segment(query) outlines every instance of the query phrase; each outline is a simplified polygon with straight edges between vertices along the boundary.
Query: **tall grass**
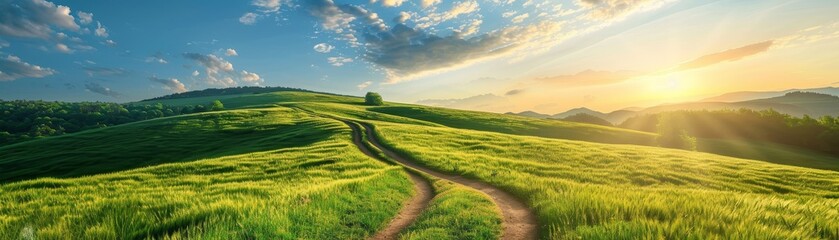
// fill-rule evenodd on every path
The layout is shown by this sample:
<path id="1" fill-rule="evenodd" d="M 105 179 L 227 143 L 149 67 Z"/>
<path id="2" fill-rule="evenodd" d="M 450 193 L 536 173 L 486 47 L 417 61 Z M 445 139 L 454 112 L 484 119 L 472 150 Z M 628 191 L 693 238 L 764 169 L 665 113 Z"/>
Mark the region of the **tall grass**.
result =
<path id="1" fill-rule="evenodd" d="M 489 197 L 482 193 L 448 181 L 437 179 L 432 183 L 436 193 L 435 198 L 431 201 L 428 208 L 400 235 L 400 239 L 407 240 L 434 239 L 497 239 L 501 236 L 502 224 L 500 211 L 494 204 Z"/>
<path id="2" fill-rule="evenodd" d="M 2 184 L 0 190 L 0 239 L 14 239 L 32 237 L 38 239 L 135 239 L 139 238 L 200 239 L 357 239 L 372 235 L 392 218 L 412 192 L 411 183 L 401 169 L 373 160 L 359 152 L 350 141 L 350 130 L 337 121 L 307 117 L 284 111 L 241 111 L 229 113 L 233 116 L 245 114 L 244 118 L 233 122 L 248 125 L 232 128 L 237 131 L 253 130 L 250 134 L 261 135 L 259 128 L 270 128 L 277 137 L 262 139 L 276 144 L 276 149 L 214 157 L 186 162 L 172 157 L 173 164 L 156 161 L 154 166 L 74 178 L 42 178 Z M 215 140 L 231 144 L 220 148 L 242 147 L 251 151 L 252 140 L 242 139 L 241 146 L 215 135 L 201 140 L 185 136 L 177 142 L 175 136 L 157 138 L 154 129 L 168 124 L 175 129 L 185 126 L 192 132 L 232 130 L 225 124 L 186 124 L 180 119 L 174 122 L 166 120 L 137 123 L 134 128 L 151 130 L 118 134 L 118 127 L 105 131 L 89 133 L 97 137 L 101 132 L 116 131 L 103 136 L 110 141 L 102 142 L 83 133 L 61 138 L 76 139 L 83 145 L 92 144 L 100 147 L 75 154 L 91 158 L 93 164 L 121 160 L 111 152 L 122 142 L 132 138 L 156 139 L 162 149 L 177 148 L 187 152 L 198 143 L 213 145 Z M 51 142 L 38 140 L 14 146 L 49 148 Z M 309 135 L 317 135 L 316 140 L 307 139 Z M 207 116 L 192 116 L 199 119 Z M 124 154 L 138 154 L 129 151 Z M 276 121 L 275 125 L 265 124 Z"/>
<path id="3" fill-rule="evenodd" d="M 426 165 L 440 170 L 481 180 L 503 188 L 526 200 L 538 214 L 544 238 L 549 239 L 747 239 L 839 239 L 839 172 L 776 165 L 762 162 L 687 151 L 628 145 L 614 145 L 519 136 L 456 129 L 376 122 L 377 132 L 388 145 Z"/>

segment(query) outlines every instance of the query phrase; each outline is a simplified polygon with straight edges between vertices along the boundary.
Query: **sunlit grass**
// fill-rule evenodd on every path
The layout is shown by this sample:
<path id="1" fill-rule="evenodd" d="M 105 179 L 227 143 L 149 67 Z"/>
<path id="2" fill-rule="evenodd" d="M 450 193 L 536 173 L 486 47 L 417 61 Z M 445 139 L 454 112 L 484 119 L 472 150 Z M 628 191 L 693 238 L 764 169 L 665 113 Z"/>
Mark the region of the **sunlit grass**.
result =
<path id="1" fill-rule="evenodd" d="M 262 151 L 177 163 L 162 163 L 155 166 L 84 177 L 64 179 L 43 178 L 0 185 L 0 239 L 16 239 L 28 234 L 40 239 L 68 238 L 72 239 L 159 238 L 263 239 L 292 239 L 363 238 L 371 235 L 384 226 L 412 193 L 411 183 L 401 169 L 379 162 L 361 154 L 350 141 L 349 129 L 338 122 L 326 119 L 307 118 L 284 111 L 246 111 L 230 113 L 234 116 L 245 114 L 236 124 L 276 122 L 284 124 L 274 126 L 258 124 L 234 129 L 250 129 L 262 126 L 275 128 L 277 150 Z M 82 134 L 65 137 L 101 146 L 102 156 L 92 152 L 83 155 L 89 158 L 108 158 L 103 160 L 119 161 L 119 157 L 111 157 L 108 142 L 98 143 Z M 229 128 L 212 125 L 171 123 L 174 127 L 187 126 L 195 131 L 224 131 Z M 128 134 L 112 134 L 110 138 L 150 138 L 139 130 Z M 297 131 L 322 136 L 318 141 L 307 141 L 302 137 L 283 138 L 282 136 L 297 136 Z M 161 147 L 177 148 L 179 142 L 166 138 L 159 139 Z M 181 151 L 190 151 L 189 146 L 197 141 L 185 136 Z M 167 120 L 146 123 L 148 127 L 158 127 Z M 199 143 L 210 144 L 221 139 L 205 138 Z M 34 141 L 24 144 L 39 145 L 50 141 Z M 297 124 L 305 124 L 305 130 L 293 128 Z M 223 148 L 244 147 L 235 146 L 218 146 Z M 120 131 L 118 126 L 111 131 Z"/>
<path id="2" fill-rule="evenodd" d="M 839 181 L 839 173 L 835 172 L 777 165 L 756 161 L 686 151 L 627 145 L 614 145 L 518 136 L 448 128 L 426 127 L 376 122 L 377 130 L 386 144 L 426 165 L 444 171 L 482 180 L 501 187 L 526 200 L 539 216 L 544 239 L 635 239 L 639 238 L 698 239 L 715 238 L 760 239 L 839 238 Z"/>
<path id="3" fill-rule="evenodd" d="M 496 239 L 500 237 L 502 228 L 500 211 L 486 195 L 475 190 L 443 180 L 435 180 L 433 185 L 437 194 L 428 207 L 415 222 L 411 225 L 401 234 L 400 238 L 416 240 L 423 239 Z"/>

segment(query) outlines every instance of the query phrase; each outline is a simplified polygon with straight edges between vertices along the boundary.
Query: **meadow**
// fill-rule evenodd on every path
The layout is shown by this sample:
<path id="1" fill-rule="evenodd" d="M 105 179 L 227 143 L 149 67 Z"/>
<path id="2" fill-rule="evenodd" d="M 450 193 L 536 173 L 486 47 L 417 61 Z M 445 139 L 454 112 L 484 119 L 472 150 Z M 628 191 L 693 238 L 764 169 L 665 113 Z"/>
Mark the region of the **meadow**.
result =
<path id="1" fill-rule="evenodd" d="M 2 147 L 3 183 L 0 188 L 0 239 L 63 239 L 146 239 L 357 239 L 371 236 L 385 226 L 414 192 L 403 168 L 364 156 L 350 140 L 350 130 L 343 123 L 287 108 L 278 107 L 269 109 L 228 111 L 187 115 L 146 121 L 39 140 Z M 499 215 L 485 195 L 435 179 L 435 191 L 439 192 L 419 221 L 406 232 L 405 239 L 422 239 L 428 236 L 481 236 L 488 239 L 498 236 Z M 472 214 L 450 215 L 465 208 L 474 210 Z"/>
<path id="2" fill-rule="evenodd" d="M 819 169 L 839 169 L 839 162 L 829 161 L 805 151 L 769 144 L 736 158 L 712 154 L 647 146 L 655 134 L 595 125 L 391 103 L 378 107 L 364 106 L 361 98 L 289 91 L 284 92 L 157 100 L 153 103 L 194 105 L 220 99 L 229 110 L 160 118 L 48 138 L 0 147 L 0 239 L 36 238 L 107 239 L 361 239 L 376 235 L 415 193 L 404 168 L 389 161 L 379 152 L 379 160 L 365 155 L 351 142 L 351 129 L 333 116 L 375 124 L 376 135 L 391 149 L 433 169 L 490 183 L 520 198 L 536 212 L 543 239 L 838 239 L 839 231 L 839 172 Z M 501 233 L 502 220 L 497 206 L 487 195 L 467 187 L 424 175 L 433 185 L 435 196 L 420 216 L 399 235 L 401 239 L 498 239 Z M 700 147 L 741 154 L 736 144 L 752 147 L 756 143 L 700 143 Z M 764 155 L 773 151 L 786 157 L 771 158 Z"/>
<path id="3" fill-rule="evenodd" d="M 833 239 L 839 237 L 839 182 L 839 172 L 784 166 L 755 161 L 687 151 L 627 145 L 616 145 L 540 138 L 436 127 L 420 127 L 375 121 L 378 133 L 389 146 L 432 168 L 484 181 L 503 188 L 527 201 L 538 214 L 544 239 L 767 239 Z"/>

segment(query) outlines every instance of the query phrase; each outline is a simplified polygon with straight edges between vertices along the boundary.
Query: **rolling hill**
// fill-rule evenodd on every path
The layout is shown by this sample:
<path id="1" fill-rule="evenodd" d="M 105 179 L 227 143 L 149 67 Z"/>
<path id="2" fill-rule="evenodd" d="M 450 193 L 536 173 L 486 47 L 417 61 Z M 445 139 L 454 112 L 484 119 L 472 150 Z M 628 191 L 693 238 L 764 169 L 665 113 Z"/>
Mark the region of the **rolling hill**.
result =
<path id="1" fill-rule="evenodd" d="M 219 99 L 227 110 L 159 118 L 20 143 L 0 148 L 0 238 L 9 240 L 31 235 L 35 238 L 274 239 L 357 239 L 387 237 L 406 239 L 695 239 L 718 238 L 773 239 L 839 239 L 839 172 L 809 168 L 807 160 L 795 159 L 782 165 L 769 162 L 752 153 L 739 158 L 649 146 L 655 134 L 605 126 L 395 103 L 367 107 L 362 98 L 301 91 L 281 91 L 157 99 L 134 104 L 197 105 Z M 419 187 L 424 181 L 432 188 L 426 198 Z M 819 162 L 837 168 L 839 162 Z M 394 227 L 394 222 L 406 222 L 405 226 Z"/>

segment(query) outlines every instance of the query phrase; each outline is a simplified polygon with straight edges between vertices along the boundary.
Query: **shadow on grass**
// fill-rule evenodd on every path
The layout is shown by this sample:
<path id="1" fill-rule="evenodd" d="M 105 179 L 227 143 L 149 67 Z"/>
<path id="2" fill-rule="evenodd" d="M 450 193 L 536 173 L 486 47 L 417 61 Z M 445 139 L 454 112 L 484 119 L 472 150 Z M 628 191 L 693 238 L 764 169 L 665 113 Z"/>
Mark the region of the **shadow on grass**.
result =
<path id="1" fill-rule="evenodd" d="M 32 141 L 0 148 L 0 183 L 10 182 L 44 177 L 67 178 L 106 173 L 167 163 L 193 161 L 202 159 L 307 145 L 327 139 L 332 133 L 323 129 L 323 123 L 312 121 L 304 121 L 293 123 L 281 123 L 265 122 L 271 120 L 271 116 L 264 112 L 203 114 L 156 120 Z"/>

